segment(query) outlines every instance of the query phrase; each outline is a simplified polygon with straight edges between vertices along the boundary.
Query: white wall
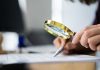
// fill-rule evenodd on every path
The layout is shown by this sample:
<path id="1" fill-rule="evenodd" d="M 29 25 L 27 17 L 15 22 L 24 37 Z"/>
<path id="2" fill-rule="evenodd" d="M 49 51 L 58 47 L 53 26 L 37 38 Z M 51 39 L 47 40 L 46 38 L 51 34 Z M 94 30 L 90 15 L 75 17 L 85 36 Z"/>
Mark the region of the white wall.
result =
<path id="1" fill-rule="evenodd" d="M 93 21 L 95 17 L 95 13 L 98 5 L 98 3 L 92 4 L 88 6 L 89 5 L 81 4 L 78 0 L 74 0 L 76 1 L 72 3 L 70 0 L 18 0 L 22 3 L 19 4 L 22 4 L 23 9 L 24 13 L 24 17 L 26 24 L 25 22 L 26 30 L 39 30 L 43 29 L 43 25 L 45 20 L 47 19 L 51 19 L 52 18 L 54 20 L 61 22 L 72 29 L 72 30 L 76 32 L 79 31 L 85 27 L 91 24 L 92 24 Z"/>
<path id="2" fill-rule="evenodd" d="M 26 0 L 27 6 L 27 16 L 25 17 L 27 17 L 26 21 L 27 19 L 26 23 L 27 21 L 26 26 L 27 30 L 39 30 L 43 29 L 43 27 L 44 21 L 51 18 L 51 0 Z"/>
<path id="3" fill-rule="evenodd" d="M 62 16 L 63 18 L 62 13 L 62 0 L 52 0 L 52 15 L 51 13 L 52 17 L 51 15 L 52 20 L 59 21 L 57 22 L 62 22 Z"/>
<path id="4" fill-rule="evenodd" d="M 79 31 L 85 27 L 91 25 L 93 22 L 95 17 L 95 13 L 97 9 L 98 3 L 96 3 L 89 5 L 83 4 L 81 3 L 77 0 L 74 1 L 76 2 L 72 2 L 68 0 L 62 0 L 62 20 L 65 25 L 69 27 L 74 31 L 76 32 Z"/>

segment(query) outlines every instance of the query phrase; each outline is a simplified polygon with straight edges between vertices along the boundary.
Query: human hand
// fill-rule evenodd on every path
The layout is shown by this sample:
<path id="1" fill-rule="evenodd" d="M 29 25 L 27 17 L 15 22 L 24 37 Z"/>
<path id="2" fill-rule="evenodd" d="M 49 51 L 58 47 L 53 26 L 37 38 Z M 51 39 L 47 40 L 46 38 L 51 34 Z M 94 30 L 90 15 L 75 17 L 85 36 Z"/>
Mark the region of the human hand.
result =
<path id="1" fill-rule="evenodd" d="M 98 50 L 100 50 L 100 30 L 99 32 L 100 28 L 100 24 L 98 25 L 93 25 L 86 28 L 81 31 L 80 32 L 75 34 L 74 38 L 69 40 L 66 40 L 60 37 L 58 37 L 53 41 L 55 42 L 53 42 L 56 47 L 60 47 L 64 45 L 64 50 L 62 51 L 66 54 L 73 53 L 78 53 L 76 52 L 80 53 L 83 52 L 81 53 L 85 52 L 92 51 L 92 52 Z"/>
<path id="2" fill-rule="evenodd" d="M 55 47 L 59 47 L 58 48 L 62 46 L 64 46 L 63 53 L 66 54 L 70 54 L 74 51 L 70 51 L 72 50 L 77 47 L 75 46 L 77 45 L 72 44 L 71 39 L 67 40 L 64 39 L 60 37 L 56 37 L 58 38 L 54 39 L 53 44 L 54 42 Z"/>
<path id="3" fill-rule="evenodd" d="M 94 51 L 98 50 L 99 52 L 100 50 L 100 24 L 96 25 L 92 25 L 84 29 L 78 33 L 76 33 L 72 41 L 72 43 L 76 45 L 77 44 L 79 43 L 83 46 L 87 48 L 89 48 Z"/>
<path id="4" fill-rule="evenodd" d="M 57 37 L 53 42 L 56 48 L 57 46 L 58 48 L 63 46 L 64 44 L 63 52 L 62 50 L 63 54 L 67 55 L 66 54 L 68 55 L 71 54 L 90 54 L 95 52 L 93 51 L 88 48 L 83 47 L 79 44 L 76 45 L 72 43 L 71 38 L 70 40 L 66 40 L 60 37 Z"/>

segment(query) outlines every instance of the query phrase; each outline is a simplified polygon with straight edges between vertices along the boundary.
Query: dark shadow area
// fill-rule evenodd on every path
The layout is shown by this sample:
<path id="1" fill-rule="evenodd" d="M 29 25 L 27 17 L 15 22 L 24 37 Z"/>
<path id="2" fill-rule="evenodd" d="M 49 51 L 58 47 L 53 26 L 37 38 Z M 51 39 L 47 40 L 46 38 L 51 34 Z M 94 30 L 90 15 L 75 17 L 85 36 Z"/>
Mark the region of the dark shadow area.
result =
<path id="1" fill-rule="evenodd" d="M 22 13 L 18 3 L 18 0 L 0 0 L 0 32 L 4 31 L 3 32 L 5 31 L 18 32 L 18 33 L 23 32 L 24 28 L 24 24 L 22 16 Z"/>
<path id="2" fill-rule="evenodd" d="M 8 65 L 4 65 L 0 67 L 0 70 L 27 70 L 26 65 L 24 64 L 10 64 Z"/>
<path id="3" fill-rule="evenodd" d="M 44 45 L 53 44 L 53 41 L 55 37 L 48 33 L 44 30 L 39 30 L 41 31 L 30 31 L 27 35 L 28 40 L 30 41 L 32 45 Z"/>

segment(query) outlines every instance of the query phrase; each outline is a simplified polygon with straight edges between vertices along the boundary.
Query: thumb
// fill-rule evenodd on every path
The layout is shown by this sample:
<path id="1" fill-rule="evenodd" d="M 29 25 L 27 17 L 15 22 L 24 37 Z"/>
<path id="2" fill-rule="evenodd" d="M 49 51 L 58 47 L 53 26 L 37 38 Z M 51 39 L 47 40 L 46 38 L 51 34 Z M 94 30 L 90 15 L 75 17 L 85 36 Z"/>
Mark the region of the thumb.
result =
<path id="1" fill-rule="evenodd" d="M 66 40 L 60 37 L 57 37 L 53 42 L 56 47 L 58 48 L 62 46 L 64 46 Z"/>

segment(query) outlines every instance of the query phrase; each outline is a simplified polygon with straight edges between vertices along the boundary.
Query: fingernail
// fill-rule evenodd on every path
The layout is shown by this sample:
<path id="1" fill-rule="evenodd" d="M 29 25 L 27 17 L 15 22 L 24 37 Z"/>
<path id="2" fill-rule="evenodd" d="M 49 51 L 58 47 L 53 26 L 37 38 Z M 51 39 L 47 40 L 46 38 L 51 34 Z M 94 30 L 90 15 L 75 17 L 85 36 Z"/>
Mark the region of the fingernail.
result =
<path id="1" fill-rule="evenodd" d="M 89 48 L 89 44 L 87 44 L 83 47 L 88 48 Z"/>
<path id="2" fill-rule="evenodd" d="M 88 46 L 83 46 L 86 48 L 88 48 Z"/>

